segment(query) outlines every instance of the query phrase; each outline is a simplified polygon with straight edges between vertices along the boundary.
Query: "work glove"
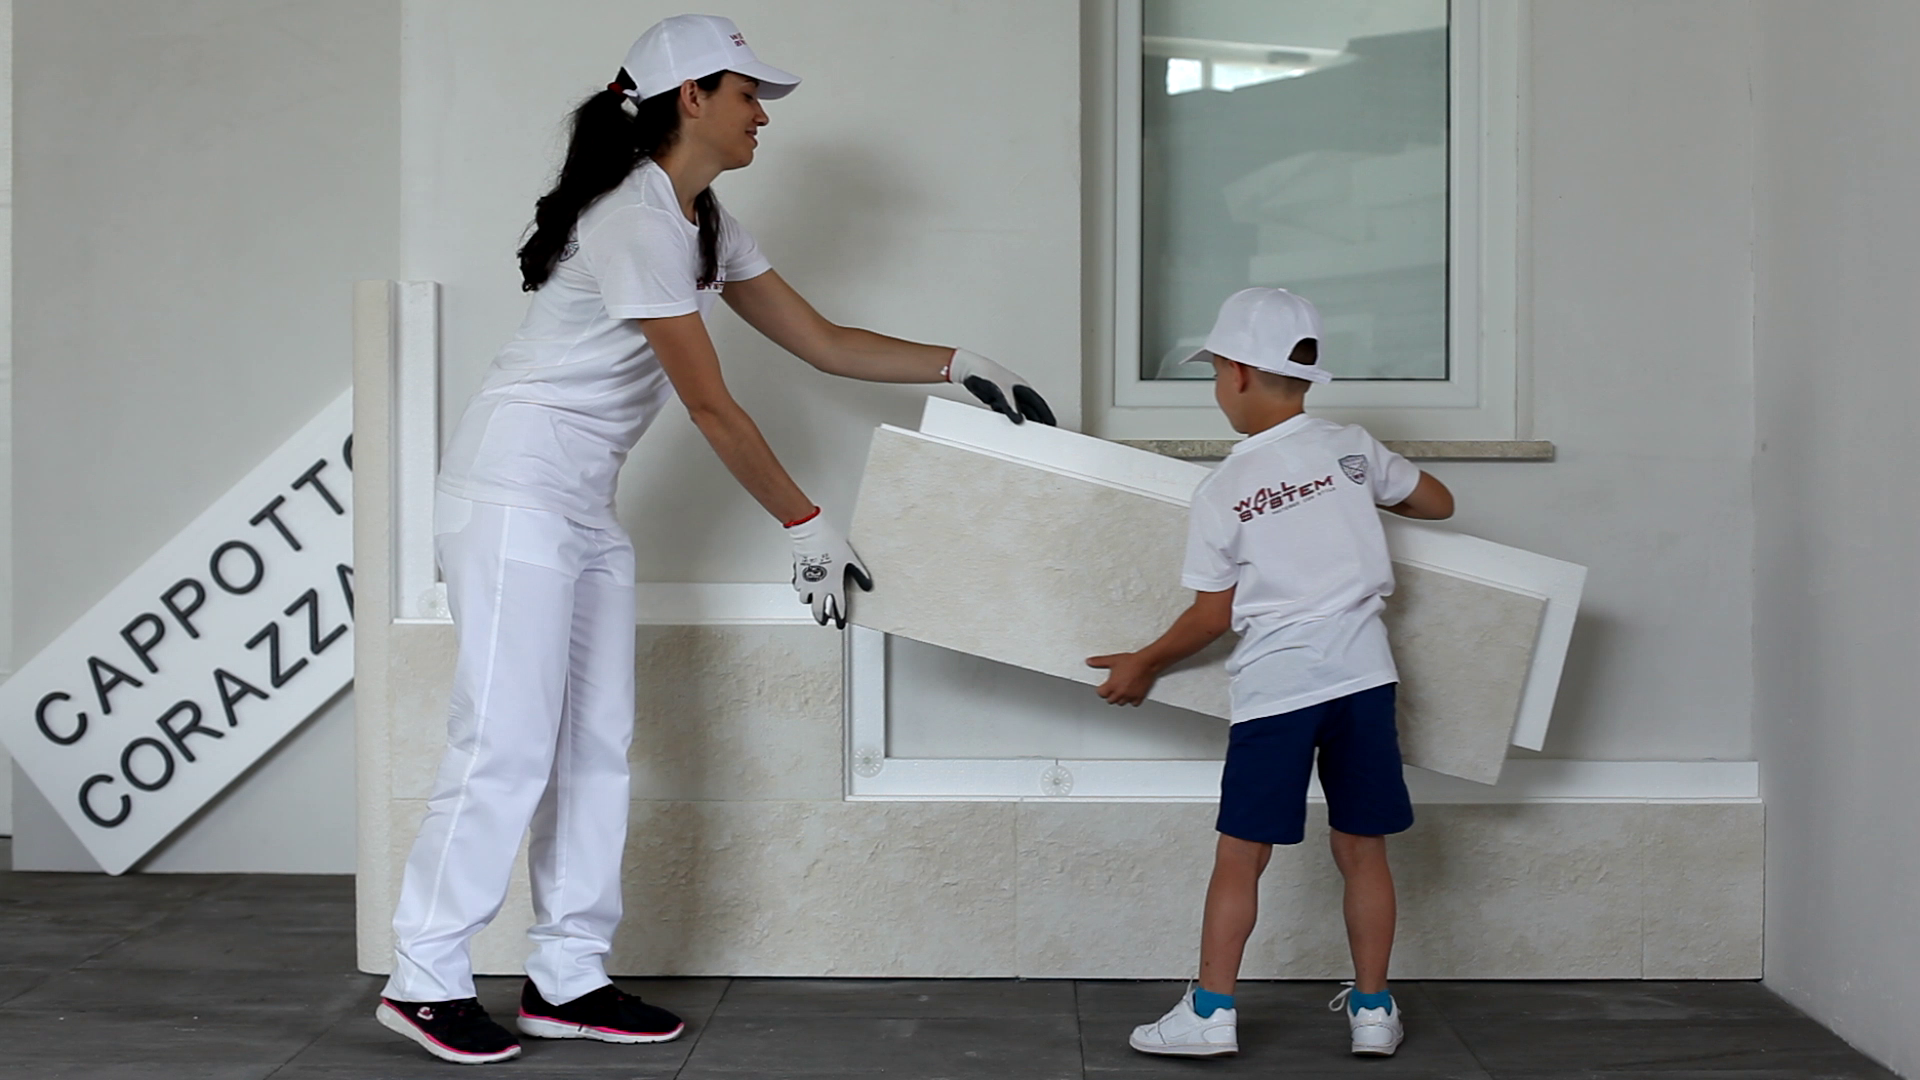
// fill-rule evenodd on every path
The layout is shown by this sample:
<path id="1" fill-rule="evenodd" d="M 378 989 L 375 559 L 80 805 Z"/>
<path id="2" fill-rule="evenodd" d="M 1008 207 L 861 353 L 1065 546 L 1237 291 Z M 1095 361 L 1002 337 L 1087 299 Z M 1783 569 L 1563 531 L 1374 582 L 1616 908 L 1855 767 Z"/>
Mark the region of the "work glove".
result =
<path id="1" fill-rule="evenodd" d="M 846 581 L 850 578 L 863 590 L 872 591 L 871 576 L 845 538 L 816 507 L 812 515 L 786 527 L 794 546 L 793 585 L 802 603 L 811 605 L 814 618 L 823 627 L 831 621 L 836 628 L 844 628 L 847 616 Z"/>
<path id="2" fill-rule="evenodd" d="M 948 382 L 966 388 L 989 407 L 1019 424 L 1029 419 L 1051 426 L 1056 426 L 1056 420 L 1045 400 L 1025 380 L 1006 368 L 987 358 L 963 349 L 957 349 L 948 368 Z"/>

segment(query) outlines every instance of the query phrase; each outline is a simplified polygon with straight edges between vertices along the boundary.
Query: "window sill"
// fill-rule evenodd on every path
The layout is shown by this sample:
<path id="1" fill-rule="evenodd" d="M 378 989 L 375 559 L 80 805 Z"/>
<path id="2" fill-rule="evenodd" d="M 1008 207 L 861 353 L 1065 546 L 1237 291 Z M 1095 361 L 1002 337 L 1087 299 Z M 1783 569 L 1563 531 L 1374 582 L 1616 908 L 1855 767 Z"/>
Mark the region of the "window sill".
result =
<path id="1" fill-rule="evenodd" d="M 1487 461 L 1502 460 L 1547 462 L 1555 460 L 1556 448 L 1552 442 L 1539 440 L 1442 440 L 1389 441 L 1384 444 L 1413 461 Z M 1210 439 L 1120 439 L 1121 444 L 1175 458 L 1190 460 L 1216 460 L 1226 457 L 1238 440 Z"/>

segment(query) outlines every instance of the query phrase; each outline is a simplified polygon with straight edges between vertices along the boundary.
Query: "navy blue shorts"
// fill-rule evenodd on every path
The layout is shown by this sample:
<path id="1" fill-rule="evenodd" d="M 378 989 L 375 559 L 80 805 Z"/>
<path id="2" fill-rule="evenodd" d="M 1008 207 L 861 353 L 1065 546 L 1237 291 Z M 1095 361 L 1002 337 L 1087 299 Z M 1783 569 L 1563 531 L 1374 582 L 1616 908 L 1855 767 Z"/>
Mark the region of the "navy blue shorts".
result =
<path id="1" fill-rule="evenodd" d="M 1354 835 L 1385 835 L 1407 831 L 1414 819 L 1397 740 L 1395 684 L 1387 684 L 1295 711 L 1233 724 L 1222 776 L 1222 791 L 1216 828 L 1220 833 L 1251 842 L 1288 845 L 1304 839 L 1307 790 L 1316 755 L 1331 828 Z"/>

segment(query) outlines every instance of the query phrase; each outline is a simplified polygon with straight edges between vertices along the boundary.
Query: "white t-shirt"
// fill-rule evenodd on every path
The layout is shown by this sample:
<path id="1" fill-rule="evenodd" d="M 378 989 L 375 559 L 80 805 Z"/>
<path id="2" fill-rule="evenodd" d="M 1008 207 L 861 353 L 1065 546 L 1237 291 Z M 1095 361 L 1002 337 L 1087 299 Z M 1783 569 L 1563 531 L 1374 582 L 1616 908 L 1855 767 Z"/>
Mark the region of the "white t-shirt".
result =
<path id="1" fill-rule="evenodd" d="M 708 312 L 727 281 L 747 280 L 771 269 L 750 235 L 722 209 L 717 281 L 700 288 L 698 230 L 681 212 L 668 175 L 649 160 L 586 210 L 551 277 L 535 294 L 516 337 L 496 357 L 450 438 L 438 479 L 438 490 L 471 500 L 556 512 L 588 527 L 615 527 L 614 496 L 618 473 L 629 452 L 674 392 L 637 320 Z"/>
<path id="2" fill-rule="evenodd" d="M 1392 682 L 1398 678 L 1380 614 L 1395 582 L 1377 507 L 1403 502 L 1419 483 L 1420 470 L 1357 426 L 1345 426 L 1303 414 L 1242 441 L 1194 491 L 1183 585 L 1212 593 L 1234 587 L 1233 628 L 1242 637 L 1229 662 L 1233 723 L 1285 713 Z"/>

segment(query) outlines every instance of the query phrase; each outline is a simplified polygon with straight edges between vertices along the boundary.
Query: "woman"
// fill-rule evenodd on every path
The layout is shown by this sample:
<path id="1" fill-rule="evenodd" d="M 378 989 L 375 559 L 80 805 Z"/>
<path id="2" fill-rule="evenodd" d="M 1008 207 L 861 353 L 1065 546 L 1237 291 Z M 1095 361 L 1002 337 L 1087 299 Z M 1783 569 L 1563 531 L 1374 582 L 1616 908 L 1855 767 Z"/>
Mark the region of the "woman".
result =
<path id="1" fill-rule="evenodd" d="M 627 755 L 633 720 L 634 552 L 613 511 L 616 474 L 637 439 L 674 395 L 741 485 L 790 533 L 796 589 L 819 623 L 844 626 L 846 579 L 872 587 L 854 551 L 788 474 L 726 387 L 703 317 L 718 296 L 765 336 L 824 372 L 876 382 L 956 382 L 1014 421 L 1054 422 L 1043 399 L 1013 373 L 973 353 L 904 341 L 827 322 L 771 269 L 746 231 L 717 204 L 710 181 L 753 160 L 765 101 L 786 95 L 800 80 L 760 62 L 730 20 L 688 14 L 657 23 L 634 44 L 616 81 L 580 105 L 558 186 L 538 202 L 535 229 L 519 255 L 526 290 L 536 293 L 521 329 L 496 360 L 451 438 L 437 487 L 436 547 L 459 637 L 447 752 L 405 873 L 396 915 L 397 961 L 376 1016 L 447 1061 L 478 1064 L 517 1056 L 518 1040 L 489 1018 L 474 997 L 468 942 L 502 905 L 519 839 L 531 824 L 529 863 L 536 918 L 517 1024 L 524 1035 L 630 1043 L 668 1041 L 684 1030 L 678 1018 L 612 986 L 603 965 L 621 910 L 619 871 L 629 802 Z"/>

